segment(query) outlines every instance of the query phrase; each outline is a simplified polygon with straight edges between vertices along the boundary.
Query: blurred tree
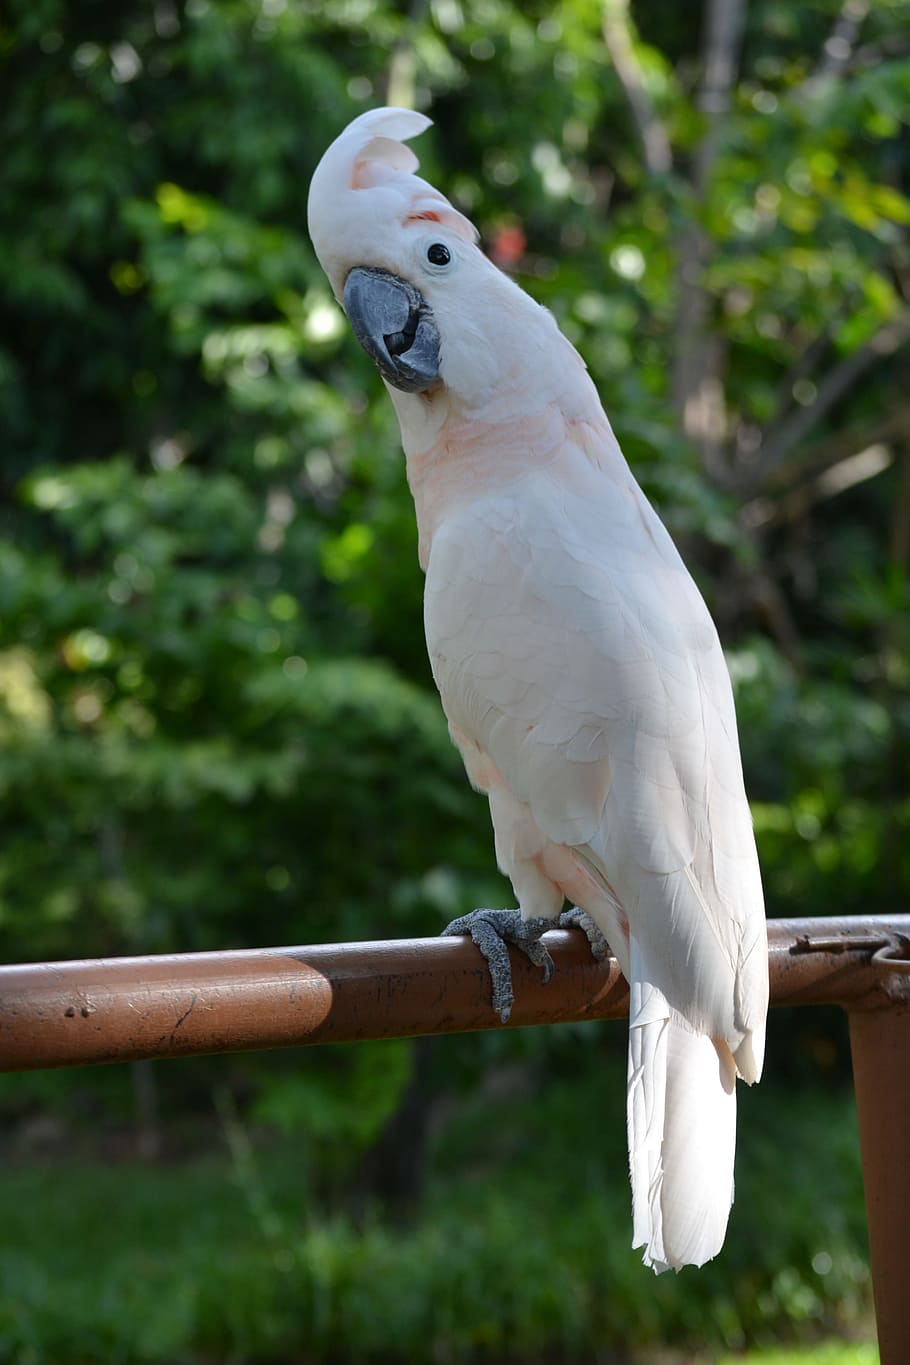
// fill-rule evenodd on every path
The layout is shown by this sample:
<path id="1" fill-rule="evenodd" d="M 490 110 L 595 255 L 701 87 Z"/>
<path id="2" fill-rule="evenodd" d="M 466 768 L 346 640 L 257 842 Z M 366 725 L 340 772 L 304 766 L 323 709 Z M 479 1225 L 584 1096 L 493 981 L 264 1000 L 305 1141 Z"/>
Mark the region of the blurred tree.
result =
<path id="1" fill-rule="evenodd" d="M 509 890 L 495 872 L 485 804 L 468 790 L 429 679 L 424 653 L 413 518 L 393 416 L 315 262 L 303 229 L 308 178 L 326 144 L 357 111 L 390 100 L 429 108 L 437 125 L 419 148 L 426 169 L 477 222 L 491 256 L 552 310 L 587 360 L 627 455 L 698 575 L 728 648 L 771 914 L 903 908 L 910 886 L 910 409 L 908 405 L 910 12 L 909 0 L 706 0 L 701 16 L 664 0 L 433 0 L 403 5 L 384 0 L 9 1 L 0 24 L 2 174 L 0 267 L 0 953 L 13 960 L 429 932 L 473 904 L 508 904 Z M 253 1114 L 279 1129 L 310 1120 L 309 1153 L 332 1185 L 415 1100 L 404 1052 L 390 1065 L 326 1055 L 295 1079 L 278 1058 L 262 1059 Z M 447 1051 L 448 1074 L 475 1075 L 482 1061 L 551 1050 L 564 1064 L 570 1045 L 539 1032 L 534 1039 L 496 1035 Z M 815 1017 L 788 1026 L 788 1066 L 836 1069 L 837 1051 L 812 1039 Z"/>
<path id="2" fill-rule="evenodd" d="M 437 126 L 421 150 L 427 169 L 478 222 L 491 254 L 552 310 L 587 358 L 627 454 L 697 572 L 729 648 L 771 914 L 891 908 L 909 890 L 910 416 L 907 397 L 910 50 L 907 0 L 824 0 L 796 9 L 780 0 L 706 0 L 701 27 L 659 0 L 378 4 L 187 0 L 124 4 L 13 0 L 0 32 L 4 196 L 0 197 L 0 427 L 0 790 L 6 835 L 0 857 L 0 942 L 6 957 L 23 959 L 430 931 L 466 905 L 508 903 L 508 889 L 495 873 L 484 804 L 468 791 L 430 684 L 423 647 L 413 519 L 392 415 L 313 258 L 303 228 L 308 177 L 326 144 L 355 112 L 388 98 L 431 107 Z"/>
<path id="3" fill-rule="evenodd" d="M 390 416 L 313 259 L 302 229 L 307 178 L 324 145 L 356 110 L 387 96 L 431 105 L 438 127 L 422 155 L 482 227 L 491 251 L 557 314 L 590 363 L 630 459 L 694 562 L 730 649 L 772 910 L 880 905 L 907 883 L 907 578 L 910 526 L 905 369 L 907 335 L 907 3 L 707 3 L 701 35 L 654 0 L 524 6 L 439 0 L 429 5 L 121 4 L 18 0 L 1 30 L 4 74 L 0 406 L 4 437 L 0 665 L 0 784 L 10 838 L 0 863 L 0 935 L 10 956 L 343 936 L 431 924 L 474 899 L 498 899 L 482 805 L 466 792 L 427 686 L 411 511 Z M 534 88 L 534 116 L 511 92 Z"/>

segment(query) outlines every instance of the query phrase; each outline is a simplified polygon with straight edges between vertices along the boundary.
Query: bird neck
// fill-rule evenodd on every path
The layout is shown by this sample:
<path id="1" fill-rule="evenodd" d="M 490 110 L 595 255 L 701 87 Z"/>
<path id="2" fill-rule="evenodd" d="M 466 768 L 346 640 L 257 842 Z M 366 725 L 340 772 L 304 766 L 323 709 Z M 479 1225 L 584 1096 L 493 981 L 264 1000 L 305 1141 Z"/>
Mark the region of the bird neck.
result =
<path id="1" fill-rule="evenodd" d="M 496 420 L 484 420 L 461 413 L 447 402 L 444 410 L 425 414 L 422 424 L 402 422 L 402 439 L 407 462 L 407 475 L 415 505 L 419 537 L 419 561 L 425 571 L 434 535 L 448 518 L 473 503 L 556 461 L 565 445 L 566 419 L 558 404 L 550 403 L 539 411 Z"/>

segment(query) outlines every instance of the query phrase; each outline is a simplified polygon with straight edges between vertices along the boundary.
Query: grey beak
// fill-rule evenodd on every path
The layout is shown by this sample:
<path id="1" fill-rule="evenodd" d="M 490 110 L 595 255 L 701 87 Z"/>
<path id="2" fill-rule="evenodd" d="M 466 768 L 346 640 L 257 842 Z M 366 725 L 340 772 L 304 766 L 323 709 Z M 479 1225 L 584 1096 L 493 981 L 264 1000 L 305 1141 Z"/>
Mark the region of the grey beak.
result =
<path id="1" fill-rule="evenodd" d="M 344 289 L 344 307 L 356 337 L 388 383 L 400 390 L 410 393 L 422 392 L 438 380 L 440 338 L 430 309 L 420 292 L 407 280 L 382 270 L 370 267 L 355 267 L 348 275 Z"/>

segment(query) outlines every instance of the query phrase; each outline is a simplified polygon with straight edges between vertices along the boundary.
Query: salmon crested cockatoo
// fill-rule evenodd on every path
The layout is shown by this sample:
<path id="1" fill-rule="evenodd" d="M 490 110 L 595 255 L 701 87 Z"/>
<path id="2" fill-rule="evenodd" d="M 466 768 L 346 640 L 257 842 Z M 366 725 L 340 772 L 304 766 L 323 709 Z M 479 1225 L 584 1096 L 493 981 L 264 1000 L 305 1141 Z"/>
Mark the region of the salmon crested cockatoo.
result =
<path id="1" fill-rule="evenodd" d="M 627 1113 L 635 1244 L 655 1271 L 703 1263 L 721 1249 L 733 1196 L 736 1076 L 755 1082 L 761 1072 L 768 993 L 767 941 L 759 869 L 742 774 L 730 680 L 712 620 L 670 537 L 630 473 L 582 360 L 551 317 L 481 253 L 473 225 L 416 172 L 418 160 L 404 144 L 431 122 L 419 113 L 389 107 L 362 114 L 329 146 L 313 177 L 307 207 L 314 248 L 358 339 L 376 364 L 397 412 L 418 522 L 428 648 L 444 710 L 471 782 L 489 798 L 498 864 L 513 883 L 518 911 L 479 910 L 451 924 L 446 932 L 470 934 L 489 960 L 495 1006 L 505 1021 L 513 1000 L 506 941 L 516 944 L 549 975 L 553 966 L 540 935 L 558 924 L 566 898 L 597 950 L 609 941 L 631 989 Z"/>

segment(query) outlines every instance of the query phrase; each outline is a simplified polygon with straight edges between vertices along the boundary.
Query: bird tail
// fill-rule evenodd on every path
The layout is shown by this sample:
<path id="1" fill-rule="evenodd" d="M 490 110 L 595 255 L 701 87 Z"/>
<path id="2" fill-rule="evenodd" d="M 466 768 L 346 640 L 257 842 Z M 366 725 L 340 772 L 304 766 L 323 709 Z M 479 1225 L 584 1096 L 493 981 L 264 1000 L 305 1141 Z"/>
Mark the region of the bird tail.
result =
<path id="1" fill-rule="evenodd" d="M 727 1047 L 693 1031 L 669 1005 L 661 990 L 647 980 L 640 954 L 633 938 L 627 1102 L 628 1137 L 633 1201 L 633 1248 L 644 1247 L 643 1261 L 657 1272 L 690 1264 L 699 1266 L 720 1252 L 732 1203 L 736 1121 L 735 1064 Z"/>

